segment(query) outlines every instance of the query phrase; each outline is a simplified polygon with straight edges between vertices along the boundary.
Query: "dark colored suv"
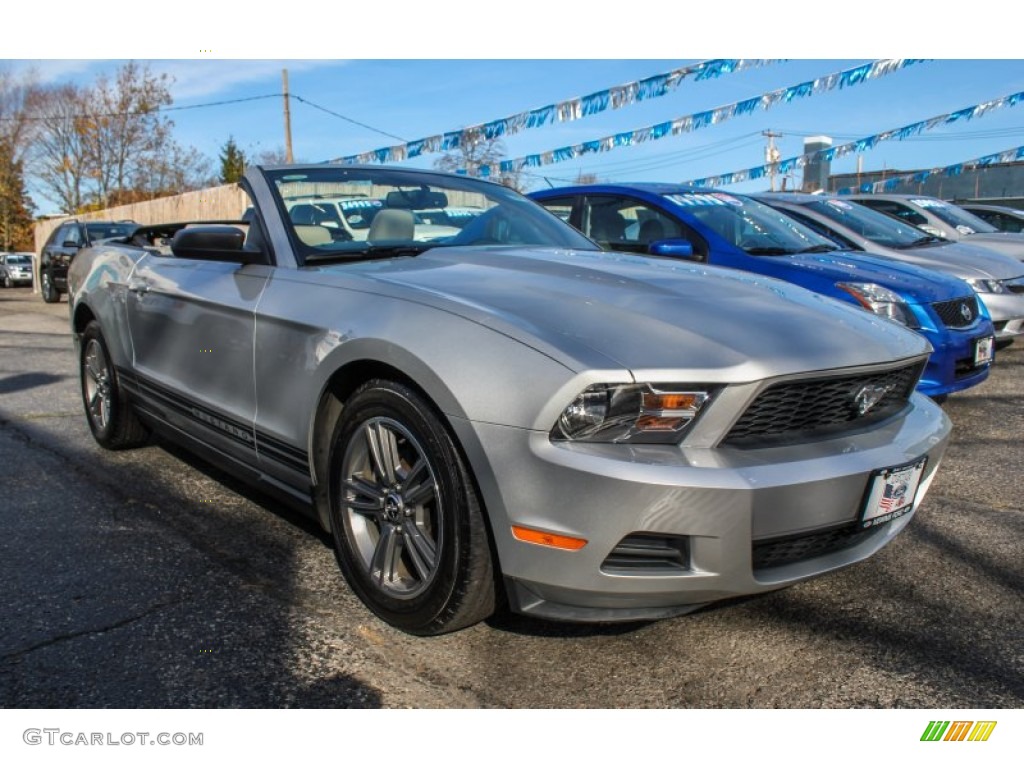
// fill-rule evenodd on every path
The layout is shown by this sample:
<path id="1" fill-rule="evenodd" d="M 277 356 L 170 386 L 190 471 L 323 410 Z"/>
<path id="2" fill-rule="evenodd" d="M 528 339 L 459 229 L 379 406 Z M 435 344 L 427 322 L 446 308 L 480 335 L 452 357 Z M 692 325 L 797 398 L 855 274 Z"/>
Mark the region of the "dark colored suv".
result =
<path id="1" fill-rule="evenodd" d="M 86 221 L 70 220 L 59 225 L 50 236 L 43 248 L 40 258 L 40 270 L 41 292 L 44 302 L 55 303 L 59 301 L 61 294 L 67 293 L 67 270 L 74 256 L 83 248 L 111 239 L 128 237 L 140 226 L 132 221 Z"/>

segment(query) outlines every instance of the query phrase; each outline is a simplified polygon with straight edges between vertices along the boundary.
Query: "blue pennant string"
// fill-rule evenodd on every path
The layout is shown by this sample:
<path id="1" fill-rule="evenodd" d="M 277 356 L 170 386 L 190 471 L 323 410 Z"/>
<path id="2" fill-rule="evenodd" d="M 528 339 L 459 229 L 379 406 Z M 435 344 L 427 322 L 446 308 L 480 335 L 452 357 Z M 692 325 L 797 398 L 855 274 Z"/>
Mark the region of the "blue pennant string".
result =
<path id="1" fill-rule="evenodd" d="M 752 68 L 767 66 L 778 61 L 774 59 L 728 59 L 703 61 L 609 89 L 603 89 L 582 97 L 551 104 L 485 123 L 446 133 L 441 140 L 418 139 L 407 144 L 334 159 L 329 162 L 358 163 L 361 158 L 368 161 L 383 157 L 388 161 L 394 161 L 427 153 L 448 151 L 460 147 L 463 142 L 476 139 L 480 134 L 490 139 L 510 135 L 523 130 L 537 128 L 556 121 L 567 121 L 588 117 L 609 109 L 616 109 L 642 100 L 663 96 L 680 86 L 688 78 L 702 80 Z M 416 146 L 416 152 L 408 151 L 411 144 Z"/>

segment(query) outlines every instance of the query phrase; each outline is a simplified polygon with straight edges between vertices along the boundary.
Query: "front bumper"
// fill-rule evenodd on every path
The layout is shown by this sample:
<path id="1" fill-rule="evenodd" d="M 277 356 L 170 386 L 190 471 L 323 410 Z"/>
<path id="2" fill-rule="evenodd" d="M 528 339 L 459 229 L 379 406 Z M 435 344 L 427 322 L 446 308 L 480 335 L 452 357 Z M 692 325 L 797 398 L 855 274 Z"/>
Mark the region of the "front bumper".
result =
<path id="1" fill-rule="evenodd" d="M 997 336 L 986 321 L 984 329 L 958 330 L 945 329 L 941 332 L 924 333 L 932 345 L 933 349 L 917 387 L 918 391 L 931 397 L 943 396 L 967 389 L 983 382 L 989 375 L 991 364 L 987 363 L 976 366 L 974 362 L 976 343 L 981 339 Z"/>
<path id="2" fill-rule="evenodd" d="M 803 540 L 856 525 L 873 471 L 928 458 L 916 497 L 915 510 L 923 497 L 941 460 L 950 432 L 950 422 L 938 407 L 918 393 L 903 412 L 863 433 L 798 445 L 756 449 L 686 449 L 676 446 L 554 444 L 541 432 L 456 420 L 454 425 L 474 468 L 487 509 L 512 608 L 523 613 L 562 620 L 605 621 L 657 618 L 688 612 L 715 600 L 777 589 L 862 560 L 882 548 L 908 524 L 911 514 L 881 525 L 862 536 L 842 539 L 840 548 L 809 548 L 807 558 L 784 559 L 782 564 L 755 568 L 754 553 L 759 544 Z M 638 534 L 662 536 L 681 544 L 686 567 L 610 567 L 607 558 L 626 538 Z M 518 541 L 511 533 L 512 524 L 587 539 L 585 548 L 568 551 Z"/>
<path id="3" fill-rule="evenodd" d="M 978 298 L 983 302 L 989 313 L 996 330 L 996 337 L 997 341 L 1011 340 L 1024 332 L 1024 294 L 1001 294 L 979 293 Z"/>

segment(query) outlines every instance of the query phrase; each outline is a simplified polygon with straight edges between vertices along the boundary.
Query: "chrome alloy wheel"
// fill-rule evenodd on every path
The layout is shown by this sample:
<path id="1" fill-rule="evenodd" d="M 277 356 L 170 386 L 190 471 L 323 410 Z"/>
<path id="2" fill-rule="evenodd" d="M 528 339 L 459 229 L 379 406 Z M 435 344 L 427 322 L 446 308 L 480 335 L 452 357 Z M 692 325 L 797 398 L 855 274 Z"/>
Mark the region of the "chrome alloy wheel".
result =
<path id="1" fill-rule="evenodd" d="M 444 506 L 436 476 L 425 451 L 405 426 L 390 418 L 374 417 L 361 424 L 346 448 L 342 465 L 342 516 L 362 565 L 373 583 L 390 597 L 407 600 L 420 595 L 437 575 L 442 548 Z"/>
<path id="2" fill-rule="evenodd" d="M 88 411 L 96 430 L 101 430 L 105 429 L 110 420 L 112 404 L 110 374 L 106 356 L 102 347 L 96 338 L 88 340 L 84 356 L 84 366 L 85 374 L 84 385 Z"/>

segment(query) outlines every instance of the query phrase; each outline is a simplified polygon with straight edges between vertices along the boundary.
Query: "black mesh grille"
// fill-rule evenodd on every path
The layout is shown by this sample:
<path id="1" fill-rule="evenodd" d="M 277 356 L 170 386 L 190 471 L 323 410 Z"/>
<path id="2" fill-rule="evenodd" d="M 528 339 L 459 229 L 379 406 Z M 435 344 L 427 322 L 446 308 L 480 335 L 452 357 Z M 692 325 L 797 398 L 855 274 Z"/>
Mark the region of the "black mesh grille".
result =
<path id="1" fill-rule="evenodd" d="M 848 525 L 840 528 L 764 541 L 755 541 L 752 548 L 753 570 L 759 570 L 782 566 L 814 558 L 855 546 L 871 537 L 877 529 L 862 529 L 856 525 Z"/>
<path id="2" fill-rule="evenodd" d="M 811 439 L 858 428 L 896 413 L 903 408 L 914 388 L 923 369 L 924 362 L 918 362 L 888 371 L 777 383 L 762 392 L 725 437 L 724 444 L 738 447 L 752 447 L 773 442 Z"/>
<path id="3" fill-rule="evenodd" d="M 968 327 L 978 318 L 978 306 L 976 296 L 969 297 L 931 304 L 933 309 L 946 327 L 953 328 Z"/>

